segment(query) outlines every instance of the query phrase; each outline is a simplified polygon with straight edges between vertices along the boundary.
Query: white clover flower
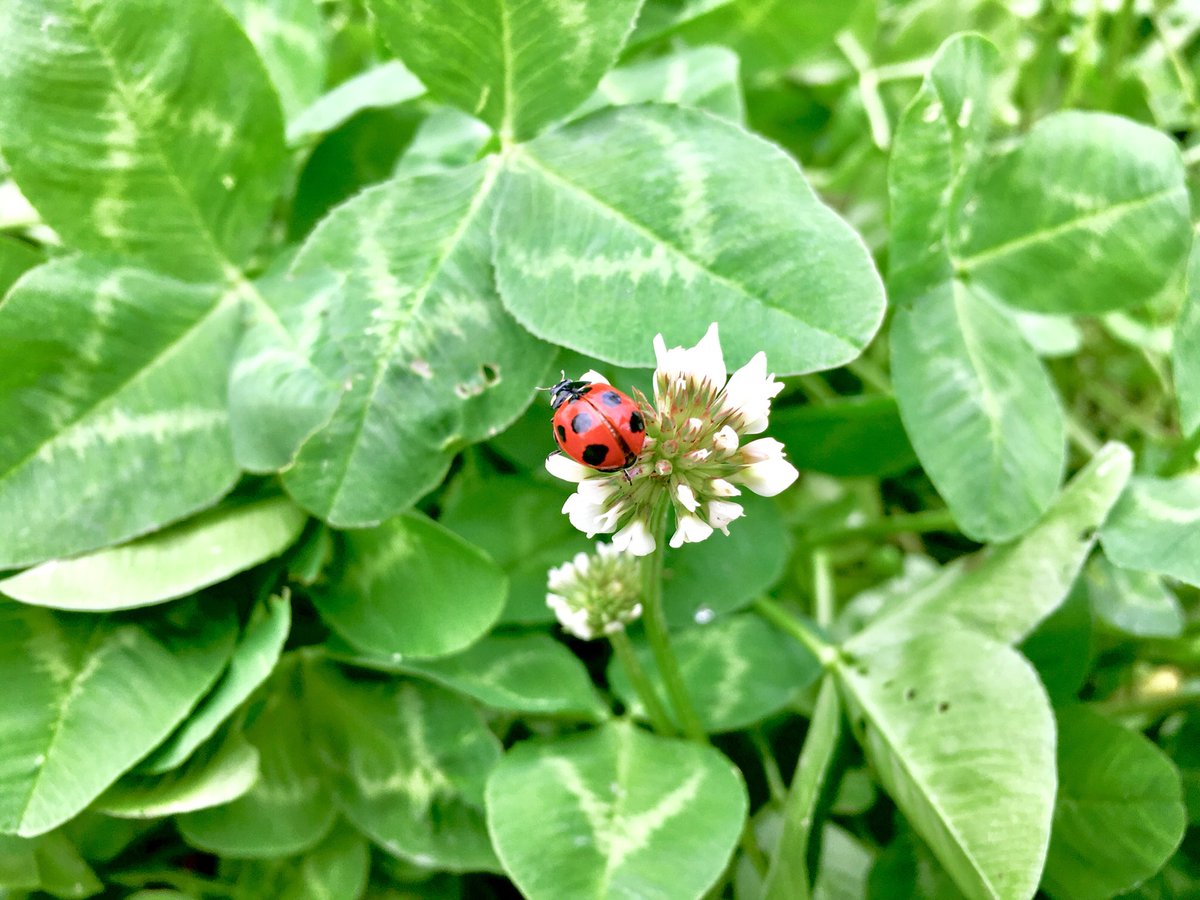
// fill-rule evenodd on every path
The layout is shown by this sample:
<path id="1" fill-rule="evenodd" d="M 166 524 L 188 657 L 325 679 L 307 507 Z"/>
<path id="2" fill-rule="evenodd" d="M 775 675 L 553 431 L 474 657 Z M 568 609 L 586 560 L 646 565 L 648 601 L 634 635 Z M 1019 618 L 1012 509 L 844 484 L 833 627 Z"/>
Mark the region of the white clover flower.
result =
<path id="1" fill-rule="evenodd" d="M 554 611 L 562 627 L 571 634 L 586 640 L 623 630 L 625 625 L 641 615 L 639 568 L 635 557 L 609 544 L 597 544 L 595 554 L 577 553 L 573 559 L 551 570 L 548 575 L 547 605 Z"/>
<path id="2" fill-rule="evenodd" d="M 742 507 L 728 498 L 740 496 L 739 484 L 762 496 L 774 496 L 790 486 L 799 474 L 785 458 L 781 442 L 763 437 L 742 444 L 743 437 L 762 433 L 767 427 L 771 402 L 784 387 L 767 370 L 766 354 L 759 352 L 728 378 L 715 323 L 696 346 L 667 348 L 661 334 L 653 340 L 657 364 L 654 380 L 654 404 L 637 394 L 646 429 L 646 442 L 634 465 L 620 472 L 601 473 L 554 453 L 545 463 L 552 475 L 577 484 L 577 493 L 568 498 L 563 509 L 575 527 L 591 536 L 601 533 L 613 534 L 613 545 L 638 557 L 654 552 L 657 546 L 648 518 L 664 496 L 675 512 L 676 529 L 669 542 L 672 547 L 705 540 L 717 529 L 728 535 L 728 525 L 745 514 Z M 603 381 L 597 373 L 586 373 L 582 380 Z"/>

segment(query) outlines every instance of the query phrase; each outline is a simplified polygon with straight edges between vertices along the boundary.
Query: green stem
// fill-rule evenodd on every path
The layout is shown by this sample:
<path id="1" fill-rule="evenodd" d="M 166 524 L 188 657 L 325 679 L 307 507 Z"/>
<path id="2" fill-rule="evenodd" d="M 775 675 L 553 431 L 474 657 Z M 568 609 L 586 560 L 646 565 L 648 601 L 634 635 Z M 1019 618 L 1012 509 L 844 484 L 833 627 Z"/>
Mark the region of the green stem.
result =
<path id="1" fill-rule="evenodd" d="M 948 509 L 935 509 L 874 519 L 860 524 L 810 532 L 802 537 L 808 545 L 827 544 L 861 538 L 880 537 L 904 533 L 924 533 L 941 531 L 957 532 L 957 526 L 953 517 Z"/>
<path id="2" fill-rule="evenodd" d="M 865 386 L 883 394 L 890 394 L 892 390 L 888 375 L 880 366 L 865 356 L 860 356 L 859 358 L 847 364 L 847 369 L 858 378 Z"/>
<path id="3" fill-rule="evenodd" d="M 836 648 L 827 642 L 800 620 L 794 617 L 774 601 L 766 597 L 760 597 L 753 604 L 758 613 L 794 638 L 808 649 L 819 660 L 823 667 L 827 668 L 837 659 L 838 653 Z"/>
<path id="4" fill-rule="evenodd" d="M 751 741 L 760 757 L 764 775 L 772 801 L 782 805 L 786 799 L 788 790 L 777 761 L 766 737 L 758 727 L 748 732 Z"/>
<path id="5" fill-rule="evenodd" d="M 754 867 L 760 876 L 766 876 L 769 869 L 769 861 L 758 843 L 754 830 L 752 817 L 747 817 L 740 837 L 740 845 L 743 852 L 746 857 Z"/>
<path id="6" fill-rule="evenodd" d="M 813 580 L 814 618 L 819 627 L 826 630 L 831 626 L 834 618 L 834 603 L 833 582 L 829 552 L 826 547 L 818 547 L 812 551 L 811 560 Z"/>
<path id="7" fill-rule="evenodd" d="M 678 662 L 671 648 L 662 600 L 662 578 L 666 546 L 667 504 L 661 501 L 651 514 L 650 527 L 655 540 L 655 550 L 642 560 L 642 588 L 645 630 L 659 673 L 675 713 L 675 718 L 688 738 L 700 743 L 707 743 L 705 732 L 687 693 Z"/>
<path id="8" fill-rule="evenodd" d="M 1145 717 L 1155 719 L 1181 709 L 1193 708 L 1200 704 L 1200 688 L 1184 686 L 1177 691 L 1164 694 L 1133 697 L 1115 697 L 1087 704 L 1107 716 L 1118 718 L 1133 717 Z"/>
<path id="9" fill-rule="evenodd" d="M 658 693 L 637 656 L 627 634 L 622 630 L 609 635 L 610 642 L 656 732 L 665 735 L 674 735 L 676 731 Z"/>
<path id="10" fill-rule="evenodd" d="M 801 375 L 797 379 L 803 391 L 813 405 L 824 405 L 836 401 L 839 396 L 819 375 Z"/>
<path id="11" fill-rule="evenodd" d="M 1094 455 L 1101 447 L 1102 443 L 1075 415 L 1068 413 L 1065 418 L 1067 438 L 1089 457 Z"/>

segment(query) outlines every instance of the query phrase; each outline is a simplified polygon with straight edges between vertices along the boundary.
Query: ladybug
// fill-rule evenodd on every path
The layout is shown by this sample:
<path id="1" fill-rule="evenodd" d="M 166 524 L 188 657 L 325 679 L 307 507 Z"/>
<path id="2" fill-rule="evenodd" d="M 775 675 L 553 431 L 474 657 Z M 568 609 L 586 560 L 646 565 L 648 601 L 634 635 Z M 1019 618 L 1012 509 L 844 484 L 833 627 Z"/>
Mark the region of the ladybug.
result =
<path id="1" fill-rule="evenodd" d="M 564 379 L 551 388 L 551 403 L 554 410 L 552 421 L 555 440 L 562 452 L 575 461 L 604 472 L 613 472 L 625 469 L 634 463 L 645 442 L 645 423 L 636 403 L 627 395 L 606 383 Z"/>

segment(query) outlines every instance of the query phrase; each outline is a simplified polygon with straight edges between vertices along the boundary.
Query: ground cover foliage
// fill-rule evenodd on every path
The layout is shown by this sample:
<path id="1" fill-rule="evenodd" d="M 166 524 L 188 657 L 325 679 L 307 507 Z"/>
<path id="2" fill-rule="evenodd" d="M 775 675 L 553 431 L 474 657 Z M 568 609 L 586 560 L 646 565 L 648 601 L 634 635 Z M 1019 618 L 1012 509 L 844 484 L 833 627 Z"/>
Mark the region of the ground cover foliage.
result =
<path id="1" fill-rule="evenodd" d="M 1193 250 L 1200 135 L 1200 9 L 1157 0 L 604 0 L 0 0 L 0 897 L 767 898 L 1189 898 L 1200 893 L 1200 253 Z M 568 636 L 546 604 L 547 571 L 593 546 L 560 511 L 569 491 L 543 468 L 552 444 L 545 384 L 595 368 L 622 390 L 651 392 L 652 340 L 694 345 L 715 321 L 731 370 L 761 351 L 784 384 L 768 426 L 802 476 L 778 497 L 750 498 L 727 534 L 657 552 L 670 667 L 649 619 L 613 642 Z"/>

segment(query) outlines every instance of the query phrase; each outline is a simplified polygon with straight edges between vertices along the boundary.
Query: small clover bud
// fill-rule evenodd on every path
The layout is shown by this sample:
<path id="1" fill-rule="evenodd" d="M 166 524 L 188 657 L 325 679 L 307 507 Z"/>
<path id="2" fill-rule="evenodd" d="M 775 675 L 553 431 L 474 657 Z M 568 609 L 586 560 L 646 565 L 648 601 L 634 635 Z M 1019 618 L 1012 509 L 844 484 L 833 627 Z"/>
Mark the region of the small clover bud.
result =
<path id="1" fill-rule="evenodd" d="M 641 614 L 639 570 L 636 558 L 619 550 L 613 545 L 597 544 L 595 554 L 579 553 L 571 560 L 548 572 L 547 605 L 554 611 L 563 629 L 580 638 L 588 640 L 619 631 Z"/>

